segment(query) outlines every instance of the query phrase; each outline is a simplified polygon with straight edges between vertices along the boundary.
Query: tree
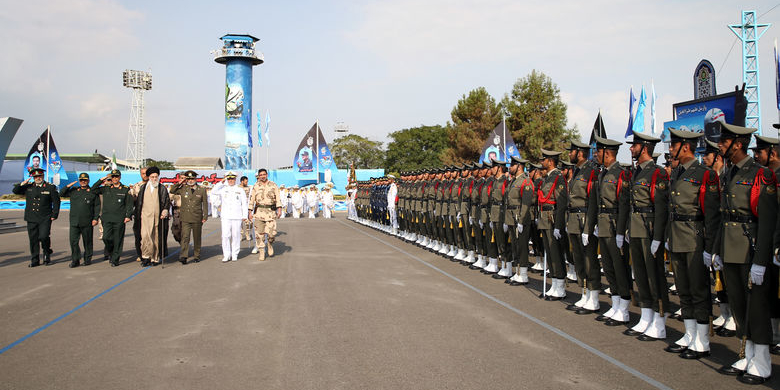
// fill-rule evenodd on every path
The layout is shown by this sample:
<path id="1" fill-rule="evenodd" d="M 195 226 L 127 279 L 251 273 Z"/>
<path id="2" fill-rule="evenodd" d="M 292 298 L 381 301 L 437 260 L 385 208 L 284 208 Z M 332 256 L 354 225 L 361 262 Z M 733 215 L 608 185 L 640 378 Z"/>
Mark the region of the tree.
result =
<path id="1" fill-rule="evenodd" d="M 382 147 L 382 142 L 369 140 L 370 139 L 354 134 L 350 134 L 335 139 L 330 146 L 334 161 L 338 167 L 348 167 L 350 163 L 354 163 L 355 169 L 376 169 L 384 167 L 385 153 Z"/>
<path id="2" fill-rule="evenodd" d="M 397 172 L 432 167 L 439 167 L 442 163 L 440 156 L 448 146 L 447 130 L 440 125 L 430 126 L 420 125 L 422 126 L 392 132 L 388 135 L 392 140 L 387 146 L 385 167 L 388 172 Z"/>
<path id="3" fill-rule="evenodd" d="M 488 135 L 501 120 L 500 107 L 484 87 L 479 87 L 461 98 L 451 112 L 452 123 L 447 123 L 447 131 L 449 147 L 443 152 L 441 158 L 442 162 L 448 164 L 470 162 L 479 160 L 483 143 Z"/>
<path id="4" fill-rule="evenodd" d="M 572 129 L 567 128 L 566 104 L 561 101 L 559 88 L 550 77 L 539 71 L 533 70 L 529 75 L 518 80 L 514 85 L 511 94 L 505 95 L 501 104 L 508 112 L 509 116 L 506 120 L 507 126 L 511 133 L 513 138 L 524 157 L 534 160 L 541 157 L 540 147 L 551 150 L 563 150 L 578 133 L 576 127 Z"/>
<path id="5" fill-rule="evenodd" d="M 149 158 L 145 160 L 144 168 L 145 167 L 149 167 L 154 166 L 160 169 L 161 170 L 174 170 L 175 168 L 173 163 L 169 161 L 161 160 L 156 160 Z"/>

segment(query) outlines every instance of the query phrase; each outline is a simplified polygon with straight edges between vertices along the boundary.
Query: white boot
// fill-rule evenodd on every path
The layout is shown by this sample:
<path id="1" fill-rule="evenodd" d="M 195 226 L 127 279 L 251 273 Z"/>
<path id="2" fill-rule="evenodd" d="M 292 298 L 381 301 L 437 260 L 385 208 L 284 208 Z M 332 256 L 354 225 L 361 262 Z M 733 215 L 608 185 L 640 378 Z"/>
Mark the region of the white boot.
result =
<path id="1" fill-rule="evenodd" d="M 602 315 L 607 318 L 612 318 L 612 317 L 617 310 L 619 303 L 620 297 L 615 295 L 611 297 L 612 304 L 609 310 Z"/>
<path id="2" fill-rule="evenodd" d="M 566 278 L 573 282 L 577 282 L 578 279 L 576 273 L 575 268 L 573 264 L 568 264 L 567 262 L 567 273 Z"/>
<path id="3" fill-rule="evenodd" d="M 768 378 L 771 374 L 771 370 L 772 364 L 768 344 L 754 344 L 754 354 L 748 363 L 746 373 L 764 378 Z"/>
<path id="4" fill-rule="evenodd" d="M 557 297 L 556 292 L 557 294 L 557 279 L 551 279 L 550 286 L 550 287 L 546 293 L 545 295 L 548 296 Z"/>
<path id="5" fill-rule="evenodd" d="M 454 257 L 454 261 L 455 260 L 463 261 L 465 258 L 465 250 L 463 249 L 459 249 Z"/>
<path id="6" fill-rule="evenodd" d="M 667 317 L 666 316 L 656 312 L 654 312 L 652 321 L 646 330 L 643 334 L 654 339 L 662 340 L 666 338 L 666 329 L 665 325 Z"/>
<path id="7" fill-rule="evenodd" d="M 498 267 L 498 259 L 496 258 L 489 258 L 489 264 L 488 266 L 484 268 L 486 272 L 490 273 L 494 273 L 498 272 L 499 268 Z"/>
<path id="8" fill-rule="evenodd" d="M 443 244 L 442 242 L 440 249 L 437 251 L 441 254 L 446 256 L 449 253 L 450 249 L 449 245 Z"/>
<path id="9" fill-rule="evenodd" d="M 528 268 L 526 267 L 520 267 L 519 270 L 517 282 L 522 283 L 528 283 L 529 281 L 528 276 L 528 272 L 527 274 Z"/>
<path id="10" fill-rule="evenodd" d="M 251 253 L 253 254 L 257 254 L 259 251 L 258 247 L 259 246 L 255 245 L 252 250 Z"/>
<path id="11" fill-rule="evenodd" d="M 724 325 L 730 315 L 730 308 L 728 303 L 720 303 L 720 315 L 714 320 L 713 321 L 713 327 L 720 327 Z"/>
<path id="12" fill-rule="evenodd" d="M 619 298 L 619 303 L 618 308 L 615 312 L 611 318 L 615 321 L 622 322 L 624 323 L 629 321 L 629 308 L 630 300 Z"/>
<path id="13" fill-rule="evenodd" d="M 754 343 L 750 340 L 746 340 L 745 349 L 745 357 L 732 364 L 732 367 L 742 371 L 747 371 L 750 360 L 752 360 L 754 356 Z"/>
<path id="14" fill-rule="evenodd" d="M 538 261 L 530 268 L 537 271 L 542 271 L 542 266 L 543 268 L 542 262 Z"/>
<path id="15" fill-rule="evenodd" d="M 465 259 L 466 262 L 470 263 L 474 263 L 476 260 L 475 261 L 474 251 L 468 251 L 468 253 Z"/>
<path id="16" fill-rule="evenodd" d="M 513 275 L 512 274 L 513 264 L 510 260 L 510 262 L 505 262 L 505 265 L 503 269 L 499 272 L 499 276 L 505 277 L 508 278 Z"/>
<path id="17" fill-rule="evenodd" d="M 709 324 L 700 324 L 696 323 L 696 336 L 694 337 L 692 345 L 689 348 L 696 352 L 710 352 L 709 335 Z"/>
<path id="18" fill-rule="evenodd" d="M 588 291 L 587 289 L 583 289 L 583 292 L 581 298 L 576 302 L 573 304 L 578 308 L 582 308 L 588 299 L 589 297 Z"/>
<path id="19" fill-rule="evenodd" d="M 487 264 L 484 256 L 480 254 L 480 255 L 477 256 L 477 260 L 474 264 L 475 267 L 478 268 L 484 268 Z"/>
<path id="20" fill-rule="evenodd" d="M 692 319 L 685 319 L 684 321 L 685 331 L 684 336 L 674 343 L 680 346 L 689 347 L 692 345 L 693 341 L 696 336 L 697 329 L 696 324 L 697 326 L 696 320 Z"/>
<path id="21" fill-rule="evenodd" d="M 583 303 L 582 308 L 589 310 L 597 311 L 600 309 L 599 298 L 599 290 L 587 290 L 587 300 Z"/>
<path id="22" fill-rule="evenodd" d="M 643 333 L 647 330 L 647 328 L 650 324 L 653 318 L 653 312 L 652 308 L 641 308 L 641 316 L 639 321 L 636 325 L 631 328 L 634 332 Z"/>
<path id="23" fill-rule="evenodd" d="M 566 297 L 565 283 L 565 279 L 558 279 L 557 290 L 557 294 L 562 298 Z"/>
<path id="24" fill-rule="evenodd" d="M 611 293 L 611 289 L 612 288 L 608 287 L 607 288 L 603 290 L 605 294 L 612 296 L 613 294 Z"/>

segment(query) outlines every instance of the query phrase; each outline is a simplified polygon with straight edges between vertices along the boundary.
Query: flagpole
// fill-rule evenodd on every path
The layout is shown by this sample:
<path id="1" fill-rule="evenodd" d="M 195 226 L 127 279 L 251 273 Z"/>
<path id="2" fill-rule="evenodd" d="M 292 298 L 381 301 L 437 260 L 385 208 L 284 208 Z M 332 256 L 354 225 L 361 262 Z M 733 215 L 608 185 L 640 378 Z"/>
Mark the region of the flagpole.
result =
<path id="1" fill-rule="evenodd" d="M 316 124 L 316 129 L 315 133 L 316 143 L 316 150 L 313 157 L 317 157 L 315 163 L 317 168 L 316 170 L 317 180 L 317 184 L 319 184 L 319 130 L 319 123 L 317 119 Z"/>
<path id="2" fill-rule="evenodd" d="M 503 136 L 502 141 L 503 139 L 502 152 L 504 160 L 505 161 L 507 161 L 506 140 L 506 132 L 505 117 L 505 113 L 503 109 L 502 111 L 502 120 Z"/>
<path id="3" fill-rule="evenodd" d="M 50 132 L 50 126 L 47 126 L 47 130 L 46 151 L 46 155 L 45 162 L 46 166 L 45 181 L 47 181 L 48 183 L 49 177 L 48 175 L 49 171 L 49 166 L 50 142 L 51 137 Z"/>

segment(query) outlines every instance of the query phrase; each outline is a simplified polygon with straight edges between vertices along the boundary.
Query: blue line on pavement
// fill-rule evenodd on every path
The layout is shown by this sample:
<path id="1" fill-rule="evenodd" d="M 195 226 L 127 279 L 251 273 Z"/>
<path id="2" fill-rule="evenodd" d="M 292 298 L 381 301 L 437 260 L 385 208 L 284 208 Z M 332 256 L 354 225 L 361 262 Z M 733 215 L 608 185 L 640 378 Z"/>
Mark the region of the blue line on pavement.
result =
<path id="1" fill-rule="evenodd" d="M 612 357 L 559 329 L 529 314 L 510 305 L 475 287 L 443 270 L 396 246 L 379 238 L 347 224 L 339 219 L 338 222 L 380 242 L 390 247 L 431 268 L 492 301 L 564 338 L 625 371 L 641 379 L 655 388 L 666 390 L 671 390 L 671 388 Z"/>
<path id="2" fill-rule="evenodd" d="M 8 345 L 0 350 L 0 355 L 33 336 L 37 334 L 72 314 L 83 307 L 118 287 L 124 283 L 132 279 L 152 267 L 150 266 L 146 266 L 129 277 L 112 286 L 95 296 L 80 304 L 74 308 L 28 334 Z M 169 258 L 180 252 L 180 248 L 168 255 L 165 259 Z M 216 230 L 202 237 L 205 238 L 216 232 Z"/>

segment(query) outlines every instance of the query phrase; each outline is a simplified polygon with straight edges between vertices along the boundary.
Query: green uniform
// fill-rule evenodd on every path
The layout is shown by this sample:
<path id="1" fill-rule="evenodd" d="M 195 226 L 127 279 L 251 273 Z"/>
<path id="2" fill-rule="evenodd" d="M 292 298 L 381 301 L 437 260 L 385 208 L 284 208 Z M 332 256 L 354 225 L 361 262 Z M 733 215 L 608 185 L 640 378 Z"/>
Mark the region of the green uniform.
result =
<path id="1" fill-rule="evenodd" d="M 624 236 L 627 229 L 627 224 L 629 213 L 629 190 L 630 174 L 616 161 L 602 171 L 597 185 L 598 213 L 594 221 L 590 215 L 585 225 L 594 226 L 598 233 L 600 250 L 602 258 L 602 266 L 613 297 L 617 296 L 625 300 L 630 300 L 631 282 L 629 264 L 623 260 L 616 236 Z"/>
<path id="2" fill-rule="evenodd" d="M 88 186 L 72 186 L 63 188 L 60 193 L 61 197 L 70 197 L 69 235 L 71 250 L 71 259 L 73 265 L 78 265 L 81 258 L 81 251 L 79 245 L 79 240 L 83 241 L 84 249 L 84 265 L 90 265 L 93 253 L 93 222 L 97 222 L 100 212 L 100 196 Z"/>
<path id="3" fill-rule="evenodd" d="M 563 255 L 563 249 L 559 240 L 554 237 L 554 230 L 558 229 L 560 234 L 565 234 L 565 216 L 567 200 L 566 180 L 559 169 L 555 168 L 548 172 L 544 177 L 539 188 L 539 210 L 538 229 L 541 230 L 544 245 L 544 249 L 547 254 L 547 261 L 551 271 L 551 277 L 554 279 L 564 279 L 566 274 Z"/>
<path id="4" fill-rule="evenodd" d="M 126 186 L 121 183 L 117 186 L 110 185 L 102 186 L 102 180 L 98 180 L 92 187 L 92 191 L 103 196 L 101 218 L 103 229 L 103 241 L 112 266 L 118 265 L 122 251 L 125 232 L 125 218 L 132 218 L 134 210 L 133 198 L 130 192 L 130 187 Z"/>
<path id="5" fill-rule="evenodd" d="M 171 194 L 179 195 L 181 198 L 181 205 L 179 210 L 182 227 L 182 238 L 180 242 L 180 259 L 186 260 L 189 253 L 190 235 L 192 235 L 193 241 L 193 257 L 198 262 L 200 258 L 203 221 L 207 220 L 208 216 L 208 202 L 205 188 L 199 185 L 189 186 L 183 183 L 179 183 L 171 188 Z"/>
<path id="6" fill-rule="evenodd" d="M 504 205 L 506 192 L 507 188 L 510 183 L 508 178 L 502 175 L 499 179 L 494 179 L 493 187 L 490 193 L 489 225 L 492 225 L 491 229 L 493 233 L 494 241 L 492 245 L 496 247 L 496 256 L 491 257 L 503 256 L 503 260 L 507 260 L 508 226 L 506 233 L 503 229 L 505 208 Z"/>
<path id="7" fill-rule="evenodd" d="M 58 217 L 60 206 L 60 198 L 55 185 L 43 181 L 40 185 L 28 182 L 14 184 L 13 193 L 19 195 L 25 195 L 25 204 L 24 219 L 27 223 L 27 227 L 31 257 L 31 266 L 37 266 L 40 262 L 40 251 L 43 250 L 46 265 L 50 263 L 51 247 L 50 233 L 52 220 Z"/>
<path id="8" fill-rule="evenodd" d="M 568 203 L 566 215 L 566 229 L 568 233 L 573 263 L 579 280 L 586 289 L 601 290 L 601 276 L 596 252 L 598 243 L 596 239 L 589 238 L 587 247 L 583 244 L 582 235 L 586 234 L 592 238 L 594 226 L 586 224 L 586 220 L 594 220 L 598 210 L 598 199 L 595 195 L 600 172 L 596 164 L 591 161 L 586 161 L 582 166 L 574 168 L 574 173 L 568 187 Z"/>
<path id="9" fill-rule="evenodd" d="M 495 258 L 498 256 L 493 229 L 490 222 L 491 197 L 496 185 L 495 186 L 496 179 L 493 177 L 486 177 L 481 190 L 479 206 L 480 208 L 479 223 L 481 223 L 482 235 L 482 249 L 481 253 L 489 258 Z"/>
<path id="10" fill-rule="evenodd" d="M 470 199 L 471 203 L 471 211 L 469 215 L 471 224 L 472 250 L 474 250 L 476 254 L 482 254 L 483 242 L 483 235 L 482 228 L 479 222 L 480 221 L 481 207 L 481 195 L 482 191 L 485 186 L 485 177 L 475 179 L 472 190 Z"/>
<path id="11" fill-rule="evenodd" d="M 529 263 L 529 249 L 528 244 L 533 223 L 535 219 L 537 197 L 534 185 L 528 173 L 523 172 L 508 185 L 507 197 L 506 202 L 507 202 L 504 220 L 509 227 L 511 235 L 512 260 L 516 262 L 518 267 L 528 267 Z"/>

